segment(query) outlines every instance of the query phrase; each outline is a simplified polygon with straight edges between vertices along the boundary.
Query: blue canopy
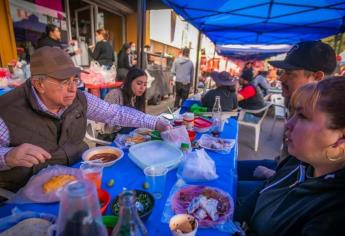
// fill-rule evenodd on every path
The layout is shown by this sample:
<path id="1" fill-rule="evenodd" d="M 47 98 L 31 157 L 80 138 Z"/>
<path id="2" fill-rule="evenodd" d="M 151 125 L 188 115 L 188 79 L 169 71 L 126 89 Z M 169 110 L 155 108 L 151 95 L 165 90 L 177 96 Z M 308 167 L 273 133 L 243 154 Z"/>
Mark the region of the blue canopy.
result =
<path id="1" fill-rule="evenodd" d="M 296 1 L 286 0 L 199 0 L 162 0 L 169 6 L 174 9 L 176 13 L 180 15 L 210 38 L 216 44 L 294 44 L 301 41 L 312 40 L 316 40 L 345 31 L 345 0 L 300 0 Z"/>
<path id="2" fill-rule="evenodd" d="M 291 45 L 288 45 L 285 44 L 281 45 L 221 45 L 223 46 L 217 45 L 216 50 L 218 54 L 229 57 L 237 59 L 246 60 L 263 60 L 276 55 L 288 52 L 291 48 Z"/>

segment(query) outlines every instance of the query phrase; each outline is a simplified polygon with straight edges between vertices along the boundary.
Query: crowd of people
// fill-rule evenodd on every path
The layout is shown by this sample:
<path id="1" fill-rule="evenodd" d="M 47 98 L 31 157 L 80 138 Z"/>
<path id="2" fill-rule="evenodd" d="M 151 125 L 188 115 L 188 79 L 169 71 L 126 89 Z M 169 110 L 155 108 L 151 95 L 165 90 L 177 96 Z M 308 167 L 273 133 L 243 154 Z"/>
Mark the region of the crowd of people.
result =
<path id="1" fill-rule="evenodd" d="M 284 134 L 284 147 L 281 155 L 273 161 L 238 161 L 238 200 L 234 220 L 241 222 L 249 235 L 334 235 L 340 228 L 344 216 L 345 198 L 345 100 L 343 94 L 345 87 L 345 78 L 331 76 L 336 66 L 336 59 L 334 51 L 330 46 L 320 41 L 309 41 L 296 44 L 282 61 L 268 61 L 272 66 L 282 70 L 279 78 L 286 107 L 290 110 Z M 88 148 L 83 140 L 86 130 L 87 119 L 107 124 L 105 130 L 111 135 L 127 127 L 145 127 L 162 131 L 172 128 L 169 124 L 157 117 L 145 113 L 145 96 L 148 80 L 145 71 L 135 67 L 137 60 L 135 43 L 125 43 L 117 56 L 118 76 L 123 83 L 121 88 L 112 90 L 103 100 L 88 93 L 78 90 L 79 74 L 84 72 L 76 67 L 70 57 L 80 51 L 67 52 L 61 42 L 60 32 L 57 27 L 49 26 L 44 37 L 40 39 L 38 48 L 31 57 L 31 78 L 24 84 L 0 98 L 0 188 L 16 191 L 26 183 L 28 179 L 50 164 L 71 165 L 80 160 L 80 156 Z M 213 72 L 210 76 L 217 86 L 204 93 L 200 101 L 210 112 L 218 95 L 223 111 L 232 111 L 240 108 L 252 110 L 263 108 L 270 86 L 266 79 L 267 71 L 255 71 L 252 62 L 247 62 L 237 78 L 226 72 Z M 176 78 L 176 87 L 175 108 L 179 108 L 188 97 L 194 76 L 194 66 L 189 57 L 190 49 L 184 48 L 181 56 L 174 61 L 171 71 Z M 98 29 L 96 33 L 97 44 L 89 47 L 89 55 L 101 65 L 109 69 L 116 60 L 113 48 L 109 42 L 109 34 L 105 29 Z M 21 122 L 24 116 L 27 122 Z"/>

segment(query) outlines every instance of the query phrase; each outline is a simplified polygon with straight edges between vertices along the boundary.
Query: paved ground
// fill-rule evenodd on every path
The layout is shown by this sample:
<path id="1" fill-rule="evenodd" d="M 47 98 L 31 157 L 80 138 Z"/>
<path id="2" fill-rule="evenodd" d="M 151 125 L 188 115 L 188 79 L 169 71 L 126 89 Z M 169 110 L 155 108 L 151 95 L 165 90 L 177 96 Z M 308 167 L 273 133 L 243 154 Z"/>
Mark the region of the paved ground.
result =
<path id="1" fill-rule="evenodd" d="M 169 105 L 172 110 L 174 103 L 174 97 L 172 96 L 170 96 L 163 100 L 162 100 L 160 104 L 158 105 L 148 105 L 146 109 L 146 112 L 153 115 L 158 115 L 164 112 L 168 112 L 168 108 L 167 108 Z"/>

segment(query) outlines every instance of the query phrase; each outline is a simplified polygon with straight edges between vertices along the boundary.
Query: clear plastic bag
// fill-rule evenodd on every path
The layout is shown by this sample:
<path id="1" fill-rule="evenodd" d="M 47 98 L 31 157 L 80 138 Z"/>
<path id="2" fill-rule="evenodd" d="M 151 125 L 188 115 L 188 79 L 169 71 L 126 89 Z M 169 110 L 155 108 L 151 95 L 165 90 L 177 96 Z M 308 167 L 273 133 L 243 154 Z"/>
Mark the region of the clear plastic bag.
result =
<path id="1" fill-rule="evenodd" d="M 231 149 L 233 148 L 235 144 L 235 140 L 233 139 L 226 139 L 213 137 L 208 134 L 203 134 L 198 141 L 199 145 L 204 148 L 208 150 L 214 151 L 219 153 L 226 154 L 230 153 Z"/>
<path id="2" fill-rule="evenodd" d="M 191 146 L 191 144 L 188 133 L 185 126 L 180 126 L 163 132 L 161 132 L 161 138 L 165 141 L 169 143 L 178 148 L 180 148 L 182 143 L 185 143 L 189 145 L 190 148 Z"/>
<path id="3" fill-rule="evenodd" d="M 241 232 L 241 229 L 232 221 L 232 217 L 234 209 L 234 204 L 231 196 L 227 193 L 217 188 L 204 186 L 190 185 L 186 184 L 186 182 L 179 178 L 178 180 L 172 188 L 170 194 L 164 207 L 163 214 L 162 212 L 161 222 L 165 223 L 169 223 L 170 219 L 176 214 L 180 214 L 180 212 L 176 212 L 172 209 L 176 208 L 176 202 L 177 198 L 174 196 L 182 191 L 185 191 L 191 188 L 191 194 L 198 192 L 192 190 L 199 189 L 204 189 L 216 191 L 221 194 L 222 197 L 228 199 L 231 208 L 228 211 L 226 215 L 211 223 L 210 220 L 203 222 L 202 220 L 198 220 L 199 226 L 201 228 L 214 228 L 219 230 L 223 232 L 230 233 L 230 235 Z M 188 206 L 183 209 L 186 214 Z"/>
<path id="4" fill-rule="evenodd" d="M 216 168 L 215 163 L 209 156 L 204 149 L 199 149 L 189 153 L 185 155 L 183 160 L 180 165 L 177 174 L 177 176 L 185 181 L 190 183 L 193 182 L 201 182 L 214 180 L 218 178 L 218 176 L 216 172 Z"/>
<path id="5" fill-rule="evenodd" d="M 56 216 L 51 214 L 45 213 L 36 212 L 28 211 L 22 211 L 16 207 L 12 209 L 12 214 L 6 217 L 0 219 L 0 232 L 2 232 L 14 226 L 20 222 L 27 219 L 34 218 L 44 219 L 53 224 L 56 220 Z"/>
<path id="6" fill-rule="evenodd" d="M 73 175 L 75 178 L 75 180 L 83 180 L 82 172 L 78 169 L 60 165 L 53 165 L 43 169 L 35 175 L 30 178 L 26 185 L 19 190 L 14 196 L 14 197 L 8 200 L 7 203 L 15 204 L 38 203 L 45 203 L 58 202 L 59 198 L 58 194 L 61 189 L 47 193 L 43 192 L 43 184 L 47 182 L 51 178 L 54 176 L 65 175 Z"/>

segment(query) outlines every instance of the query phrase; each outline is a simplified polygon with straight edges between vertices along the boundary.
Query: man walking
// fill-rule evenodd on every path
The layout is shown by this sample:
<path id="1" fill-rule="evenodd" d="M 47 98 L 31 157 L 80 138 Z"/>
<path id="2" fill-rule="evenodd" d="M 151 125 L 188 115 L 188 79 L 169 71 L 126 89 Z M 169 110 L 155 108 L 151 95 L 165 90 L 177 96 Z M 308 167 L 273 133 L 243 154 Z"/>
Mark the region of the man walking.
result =
<path id="1" fill-rule="evenodd" d="M 179 108 L 188 97 L 193 77 L 194 70 L 194 66 L 192 62 L 189 58 L 189 55 L 190 51 L 188 48 L 184 48 L 182 52 L 182 57 L 178 57 L 174 62 L 172 68 L 172 72 L 176 77 L 176 94 L 174 106 L 175 109 Z M 180 100 L 182 100 L 182 101 L 180 105 Z"/>

